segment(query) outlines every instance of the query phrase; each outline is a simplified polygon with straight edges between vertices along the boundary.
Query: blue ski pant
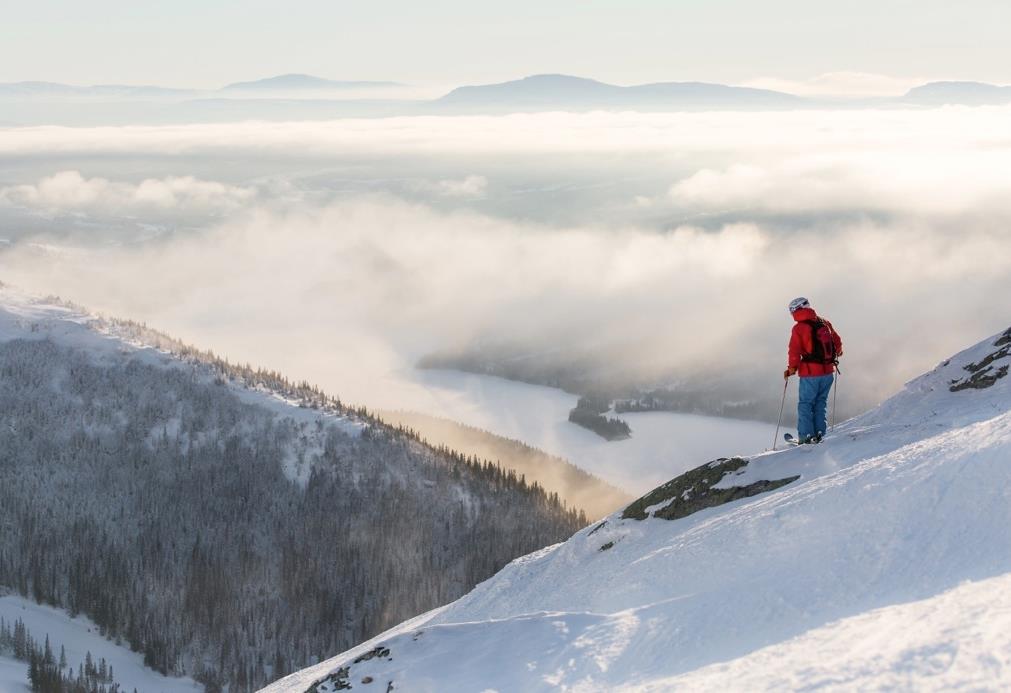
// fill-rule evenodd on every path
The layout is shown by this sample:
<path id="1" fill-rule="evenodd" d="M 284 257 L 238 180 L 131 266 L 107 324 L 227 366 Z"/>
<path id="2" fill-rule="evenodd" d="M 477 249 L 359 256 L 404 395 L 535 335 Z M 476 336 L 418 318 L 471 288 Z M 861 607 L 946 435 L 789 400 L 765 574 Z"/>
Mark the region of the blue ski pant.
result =
<path id="1" fill-rule="evenodd" d="M 826 415 L 828 397 L 833 384 L 834 374 L 799 378 L 798 421 L 797 426 L 799 439 L 804 439 L 819 434 L 823 435 L 827 432 Z"/>

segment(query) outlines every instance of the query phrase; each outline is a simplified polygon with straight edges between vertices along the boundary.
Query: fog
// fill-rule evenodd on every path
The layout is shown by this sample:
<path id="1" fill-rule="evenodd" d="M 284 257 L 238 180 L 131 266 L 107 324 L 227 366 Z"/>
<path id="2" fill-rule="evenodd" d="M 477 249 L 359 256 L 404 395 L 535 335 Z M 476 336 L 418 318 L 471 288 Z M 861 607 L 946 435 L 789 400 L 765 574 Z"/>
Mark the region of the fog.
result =
<path id="1" fill-rule="evenodd" d="M 836 325 L 846 343 L 844 405 L 850 413 L 870 405 L 952 352 L 1008 326 L 1011 292 L 1011 109 L 947 108 L 930 110 L 656 114 L 614 113 L 398 118 L 301 123 L 245 123 L 160 127 L 0 128 L 0 280 L 43 293 L 56 293 L 103 312 L 138 319 L 234 359 L 267 365 L 323 385 L 351 402 L 392 409 L 412 408 L 421 397 L 409 373 L 419 356 L 435 351 L 504 341 L 527 353 L 595 353 L 597 366 L 670 381 L 699 372 L 748 373 L 749 385 L 778 392 L 791 320 L 784 306 L 803 294 Z"/>

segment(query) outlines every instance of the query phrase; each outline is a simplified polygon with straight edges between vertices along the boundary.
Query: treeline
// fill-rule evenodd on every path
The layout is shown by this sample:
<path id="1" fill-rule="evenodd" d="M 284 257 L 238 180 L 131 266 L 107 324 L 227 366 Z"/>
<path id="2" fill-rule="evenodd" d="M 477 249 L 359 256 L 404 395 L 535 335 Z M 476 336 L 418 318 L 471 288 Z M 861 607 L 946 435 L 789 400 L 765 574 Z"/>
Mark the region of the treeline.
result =
<path id="1" fill-rule="evenodd" d="M 453 420 L 407 411 L 387 411 L 377 412 L 384 421 L 404 425 L 419 432 L 426 440 L 487 459 L 496 460 L 520 474 L 529 481 L 537 482 L 549 491 L 557 491 L 564 501 L 586 511 L 590 520 L 602 517 L 631 502 L 633 497 L 562 458 L 552 455 L 518 440 L 500 436 L 479 428 L 462 424 Z"/>
<path id="2" fill-rule="evenodd" d="M 84 662 L 80 663 L 76 671 L 68 665 L 65 649 L 61 644 L 60 656 L 56 659 L 48 634 L 42 646 L 34 639 L 21 619 L 17 619 L 12 626 L 0 616 L 0 654 L 28 663 L 28 681 L 31 691 L 39 693 L 119 693 L 120 687 L 114 681 L 114 670 L 102 657 L 96 665 L 89 650 Z"/>
<path id="3" fill-rule="evenodd" d="M 585 524 L 585 517 L 536 485 L 487 461 L 423 444 L 412 430 L 387 427 L 363 410 L 351 410 L 308 384 L 295 385 L 272 372 L 230 365 L 203 352 L 181 352 L 200 367 L 178 368 L 92 354 L 45 340 L 14 340 L 0 346 L 0 583 L 37 601 L 90 617 L 106 636 L 142 653 L 146 664 L 165 675 L 191 675 L 209 690 L 252 691 L 283 675 L 344 650 L 412 616 L 457 598 L 514 558 L 565 538 Z M 331 416 L 287 418 L 241 400 L 224 382 L 241 380 L 248 387 L 272 389 L 309 407 L 350 417 L 366 424 L 360 435 L 348 435 Z"/>

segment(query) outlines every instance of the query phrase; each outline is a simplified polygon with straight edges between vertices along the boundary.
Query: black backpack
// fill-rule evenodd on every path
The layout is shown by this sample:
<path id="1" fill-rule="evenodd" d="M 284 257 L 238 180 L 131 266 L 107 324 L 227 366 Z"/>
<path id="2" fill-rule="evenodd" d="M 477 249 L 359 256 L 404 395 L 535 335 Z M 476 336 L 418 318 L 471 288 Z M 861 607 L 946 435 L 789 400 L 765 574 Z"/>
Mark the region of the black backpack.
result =
<path id="1" fill-rule="evenodd" d="M 803 321 L 810 326 L 812 331 L 812 352 L 802 355 L 801 360 L 805 362 L 824 364 L 838 364 L 838 356 L 834 336 L 832 329 L 824 320 L 818 319 Z"/>

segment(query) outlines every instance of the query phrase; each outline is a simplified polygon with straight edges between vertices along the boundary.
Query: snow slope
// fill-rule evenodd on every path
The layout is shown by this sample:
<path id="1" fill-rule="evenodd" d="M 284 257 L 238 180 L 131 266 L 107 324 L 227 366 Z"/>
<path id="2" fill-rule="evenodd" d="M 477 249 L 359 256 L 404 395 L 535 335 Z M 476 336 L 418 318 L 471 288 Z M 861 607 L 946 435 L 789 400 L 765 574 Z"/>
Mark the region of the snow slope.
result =
<path id="1" fill-rule="evenodd" d="M 123 324 L 105 321 L 79 308 L 71 306 L 53 297 L 40 297 L 0 283 L 0 342 L 16 339 L 48 339 L 58 344 L 82 350 L 95 359 L 118 363 L 125 353 L 141 362 L 167 368 L 186 368 L 195 365 L 185 363 L 170 353 L 136 339 Z M 286 399 L 279 394 L 262 388 L 251 387 L 240 381 L 230 381 L 225 383 L 241 401 L 272 411 L 275 415 L 291 418 L 303 426 L 305 433 L 294 448 L 288 450 L 283 470 L 287 477 L 303 486 L 307 483 L 311 468 L 304 461 L 322 448 L 322 429 L 318 424 L 334 425 L 350 436 L 360 435 L 364 425 L 360 422 L 324 411 L 300 406 L 299 402 Z M 210 382 L 216 376 L 210 369 L 204 368 L 201 376 Z"/>
<path id="2" fill-rule="evenodd" d="M 142 656 L 123 645 L 117 645 L 101 635 L 97 626 L 85 617 L 71 618 L 61 610 L 37 604 L 20 596 L 0 596 L 0 614 L 9 625 L 20 619 L 25 625 L 29 634 L 38 642 L 44 642 L 47 635 L 55 652 L 59 656 L 61 645 L 65 650 L 68 666 L 76 671 L 84 662 L 88 651 L 96 663 L 103 657 L 112 667 L 115 681 L 125 693 L 135 690 L 146 693 L 195 693 L 203 690 L 203 686 L 188 678 L 166 677 L 144 666 Z M 0 661 L 0 692 L 27 690 L 28 664 L 6 658 Z"/>
<path id="3" fill-rule="evenodd" d="M 399 691 L 572 690 L 765 689 L 821 687 L 850 689 L 963 687 L 994 689 L 1011 687 L 1011 641 L 1006 634 L 1011 557 L 1011 338 L 1010 329 L 964 351 L 908 385 L 883 405 L 842 425 L 822 445 L 785 449 L 717 467 L 729 470 L 710 488 L 695 487 L 651 505 L 640 520 L 617 513 L 561 544 L 517 560 L 459 600 L 321 664 L 278 681 L 266 691 L 330 690 L 343 680 L 357 688 L 364 677 Z M 670 508 L 685 507 L 700 496 L 798 477 L 779 489 L 672 520 L 660 519 Z"/>
<path id="4" fill-rule="evenodd" d="M 681 676 L 658 681 L 642 687 L 642 691 L 690 690 L 695 691 L 725 691 L 729 680 L 736 689 L 774 691 L 827 688 L 892 691 L 922 688 L 953 689 L 987 690 L 1011 677 L 1011 574 L 972 583 L 966 583 L 940 595 L 920 601 L 881 608 L 820 627 L 788 641 L 762 649 L 728 663 L 712 665 Z"/>
<path id="5" fill-rule="evenodd" d="M 28 685 L 27 676 L 28 665 L 24 663 L 8 657 L 0 656 L 0 690 L 4 693 L 27 693 L 31 690 Z"/>

